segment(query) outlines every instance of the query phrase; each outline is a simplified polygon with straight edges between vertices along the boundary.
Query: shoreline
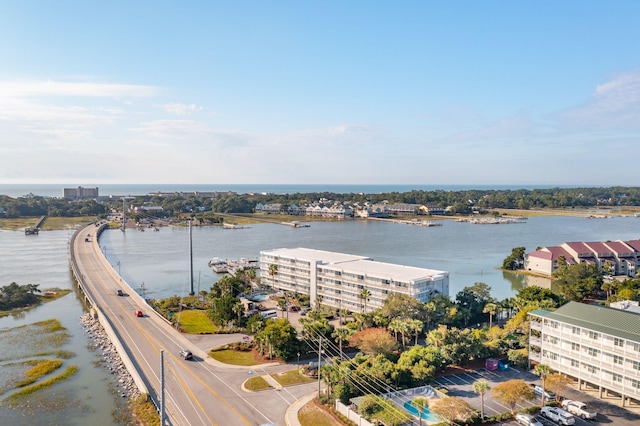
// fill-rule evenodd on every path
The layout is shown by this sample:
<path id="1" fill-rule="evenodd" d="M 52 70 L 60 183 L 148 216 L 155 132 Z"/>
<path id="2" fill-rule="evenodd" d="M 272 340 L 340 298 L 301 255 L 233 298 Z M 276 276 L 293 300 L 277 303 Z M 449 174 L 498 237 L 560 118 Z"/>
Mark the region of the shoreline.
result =
<path id="1" fill-rule="evenodd" d="M 131 376 L 124 365 L 117 352 L 100 323 L 92 317 L 90 313 L 84 313 L 79 319 L 88 339 L 91 343 L 90 348 L 100 352 L 101 358 L 100 365 L 115 376 L 113 382 L 114 388 L 120 397 L 126 398 L 130 401 L 137 399 L 141 395 Z"/>

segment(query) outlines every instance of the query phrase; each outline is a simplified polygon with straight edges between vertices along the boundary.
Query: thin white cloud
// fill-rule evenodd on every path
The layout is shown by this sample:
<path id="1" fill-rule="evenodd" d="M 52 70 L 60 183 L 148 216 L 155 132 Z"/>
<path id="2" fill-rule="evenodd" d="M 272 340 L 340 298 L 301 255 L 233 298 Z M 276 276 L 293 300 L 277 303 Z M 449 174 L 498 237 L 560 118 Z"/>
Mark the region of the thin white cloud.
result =
<path id="1" fill-rule="evenodd" d="M 550 117 L 557 122 L 560 130 L 573 132 L 578 131 L 635 131 L 640 130 L 640 70 L 616 75 L 611 81 L 596 87 L 590 99 L 582 105 L 562 111 Z"/>
<path id="2" fill-rule="evenodd" d="M 165 112 L 181 116 L 187 116 L 193 114 L 191 113 L 202 111 L 204 107 L 193 104 L 173 103 L 167 103 L 160 106 Z"/>
<path id="3" fill-rule="evenodd" d="M 40 81 L 0 81 L 0 98 L 7 97 L 17 97 L 21 98 L 28 97 L 59 96 L 102 97 L 148 97 L 154 95 L 158 90 L 152 86 L 119 84 L 80 82 Z"/>

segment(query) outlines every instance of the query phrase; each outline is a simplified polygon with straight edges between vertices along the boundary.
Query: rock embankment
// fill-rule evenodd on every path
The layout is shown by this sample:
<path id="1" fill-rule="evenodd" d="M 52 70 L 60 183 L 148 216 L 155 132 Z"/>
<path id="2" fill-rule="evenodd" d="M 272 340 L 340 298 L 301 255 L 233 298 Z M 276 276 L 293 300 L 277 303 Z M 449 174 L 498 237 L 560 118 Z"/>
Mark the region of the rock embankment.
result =
<path id="1" fill-rule="evenodd" d="M 141 395 L 131 376 L 121 360 L 115 348 L 111 342 L 101 324 L 88 313 L 80 317 L 81 323 L 90 339 L 92 348 L 102 353 L 102 365 L 111 372 L 111 374 L 115 375 L 114 386 L 119 395 L 124 398 L 134 399 Z"/>

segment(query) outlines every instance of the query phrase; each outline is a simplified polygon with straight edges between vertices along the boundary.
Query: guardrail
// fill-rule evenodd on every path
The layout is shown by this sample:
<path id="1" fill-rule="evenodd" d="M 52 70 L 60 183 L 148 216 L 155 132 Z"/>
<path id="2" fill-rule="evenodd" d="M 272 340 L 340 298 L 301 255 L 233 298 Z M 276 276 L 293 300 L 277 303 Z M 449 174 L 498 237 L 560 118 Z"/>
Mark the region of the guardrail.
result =
<path id="1" fill-rule="evenodd" d="M 75 254 L 75 241 L 78 235 L 84 228 L 77 230 L 72 236 L 69 245 L 69 259 L 72 271 L 75 277 L 79 287 L 85 295 L 85 299 L 90 303 L 93 314 L 98 320 L 103 327 L 107 335 L 114 346 L 122 361 L 125 367 L 131 376 L 136 386 L 141 393 L 149 395 L 149 391 L 143 379 L 142 374 L 135 366 L 124 347 L 124 346 L 113 326 L 110 320 L 96 301 L 86 283 L 84 276 L 80 273 Z M 98 236 L 102 231 L 104 224 L 97 231 L 93 243 L 98 244 Z M 152 398 L 153 403 L 158 406 L 157 402 Z M 107 264 L 106 260 L 104 256 L 100 256 Z M 112 269 L 110 264 L 109 269 Z"/>

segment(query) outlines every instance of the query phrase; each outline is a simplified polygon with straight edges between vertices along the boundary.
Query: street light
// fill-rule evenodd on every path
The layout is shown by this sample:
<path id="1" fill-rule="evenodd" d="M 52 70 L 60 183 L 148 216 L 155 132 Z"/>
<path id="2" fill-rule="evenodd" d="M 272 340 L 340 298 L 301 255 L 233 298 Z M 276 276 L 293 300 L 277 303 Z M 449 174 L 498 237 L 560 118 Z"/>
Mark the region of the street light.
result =
<path id="1" fill-rule="evenodd" d="M 300 352 L 297 352 L 297 358 L 298 372 L 299 374 L 300 367 L 299 360 L 300 356 Z"/>

